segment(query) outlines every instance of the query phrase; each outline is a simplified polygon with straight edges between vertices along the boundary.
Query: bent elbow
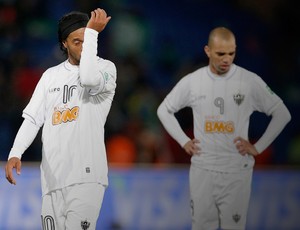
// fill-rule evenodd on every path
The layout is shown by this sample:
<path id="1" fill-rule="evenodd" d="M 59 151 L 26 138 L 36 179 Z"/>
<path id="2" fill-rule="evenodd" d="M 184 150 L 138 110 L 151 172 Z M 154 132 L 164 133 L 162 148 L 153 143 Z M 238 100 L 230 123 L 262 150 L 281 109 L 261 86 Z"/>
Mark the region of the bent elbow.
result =
<path id="1" fill-rule="evenodd" d="M 99 72 L 97 72 L 95 68 L 88 68 L 85 66 L 81 66 L 79 70 L 79 74 L 80 82 L 83 88 L 84 87 L 94 87 L 98 85 L 100 81 L 99 78 Z"/>
<path id="2" fill-rule="evenodd" d="M 291 114 L 287 107 L 283 104 L 280 106 L 282 106 L 281 109 L 282 113 L 281 116 L 284 117 L 285 117 L 286 121 L 286 123 L 290 122 L 291 118 Z"/>
<path id="3" fill-rule="evenodd" d="M 286 114 L 287 119 L 287 123 L 291 121 L 292 118 L 290 113 L 287 109 L 287 116 Z"/>
<path id="4" fill-rule="evenodd" d="M 161 119 L 164 113 L 165 108 L 166 109 L 164 104 L 162 103 L 161 103 L 158 108 L 157 111 L 157 115 L 159 119 Z"/>
<path id="5" fill-rule="evenodd" d="M 275 113 L 276 113 L 276 117 L 280 118 L 281 119 L 285 120 L 285 122 L 286 124 L 290 122 L 292 117 L 291 118 L 291 114 L 287 107 L 282 103 L 276 110 Z"/>
<path id="6" fill-rule="evenodd" d="M 89 72 L 91 73 L 85 74 L 84 73 L 80 75 L 80 82 L 83 87 L 95 87 L 95 86 L 99 85 L 100 81 L 99 77 L 97 77 L 96 73 L 95 73 Z"/>
<path id="7" fill-rule="evenodd" d="M 92 79 L 89 80 L 81 79 L 81 82 L 80 80 L 82 87 L 94 87 L 100 84 L 99 83 L 99 82 L 95 80 L 90 80 Z"/>
<path id="8" fill-rule="evenodd" d="M 157 110 L 157 115 L 160 120 L 163 121 L 169 120 L 173 115 L 173 113 L 169 111 L 165 103 L 163 101 L 159 106 Z"/>

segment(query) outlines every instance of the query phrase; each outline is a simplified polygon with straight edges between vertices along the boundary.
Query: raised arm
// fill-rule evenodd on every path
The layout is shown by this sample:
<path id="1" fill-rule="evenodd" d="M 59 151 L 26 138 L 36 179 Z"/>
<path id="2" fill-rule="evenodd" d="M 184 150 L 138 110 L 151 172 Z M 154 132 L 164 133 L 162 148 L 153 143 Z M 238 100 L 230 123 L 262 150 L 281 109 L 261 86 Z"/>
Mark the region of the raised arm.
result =
<path id="1" fill-rule="evenodd" d="M 91 17 L 87 25 L 84 36 L 84 39 L 79 68 L 80 74 L 80 78 L 81 84 L 85 87 L 103 89 L 106 82 L 109 77 L 114 77 L 116 71 L 114 66 L 110 64 L 104 63 L 104 60 L 100 61 L 97 55 L 98 49 L 98 34 L 104 29 L 111 18 L 107 16 L 106 12 L 102 9 L 99 8 L 91 12 Z"/>

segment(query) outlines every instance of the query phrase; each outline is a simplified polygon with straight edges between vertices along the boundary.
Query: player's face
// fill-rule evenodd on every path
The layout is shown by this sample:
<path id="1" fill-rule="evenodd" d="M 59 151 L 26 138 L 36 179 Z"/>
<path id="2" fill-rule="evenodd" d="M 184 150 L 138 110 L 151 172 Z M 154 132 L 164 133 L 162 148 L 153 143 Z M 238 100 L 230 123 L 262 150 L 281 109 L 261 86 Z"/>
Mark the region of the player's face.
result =
<path id="1" fill-rule="evenodd" d="M 78 29 L 69 34 L 67 38 L 64 43 L 63 43 L 68 52 L 68 57 L 71 64 L 75 65 L 79 65 L 81 56 L 83 39 L 84 39 L 84 34 L 85 28 L 82 28 Z"/>
<path id="2" fill-rule="evenodd" d="M 235 39 L 224 40 L 217 37 L 213 39 L 213 40 L 209 46 L 205 46 L 205 51 L 209 59 L 209 65 L 212 72 L 218 75 L 220 75 L 224 74 L 228 72 L 233 61 L 235 57 L 236 52 L 236 48 Z"/>

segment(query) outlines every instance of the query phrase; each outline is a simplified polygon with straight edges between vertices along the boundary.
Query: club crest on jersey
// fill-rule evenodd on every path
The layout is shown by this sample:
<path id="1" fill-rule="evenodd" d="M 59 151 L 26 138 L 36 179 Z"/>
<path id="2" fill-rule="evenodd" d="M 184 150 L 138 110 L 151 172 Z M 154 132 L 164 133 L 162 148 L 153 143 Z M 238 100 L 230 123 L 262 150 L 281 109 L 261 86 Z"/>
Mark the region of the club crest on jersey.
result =
<path id="1" fill-rule="evenodd" d="M 232 216 L 233 219 L 237 224 L 241 218 L 241 215 L 237 214 L 236 214 Z"/>
<path id="2" fill-rule="evenodd" d="M 83 230 L 87 230 L 89 228 L 90 224 L 90 221 L 89 223 L 86 219 L 85 221 L 81 221 L 81 227 Z"/>
<path id="3" fill-rule="evenodd" d="M 191 214 L 193 217 L 194 215 L 194 202 L 191 198 L 190 202 Z"/>
<path id="4" fill-rule="evenodd" d="M 241 105 L 242 102 L 244 101 L 245 95 L 238 93 L 236 94 L 235 95 L 234 93 L 233 98 L 235 102 L 238 106 Z"/>

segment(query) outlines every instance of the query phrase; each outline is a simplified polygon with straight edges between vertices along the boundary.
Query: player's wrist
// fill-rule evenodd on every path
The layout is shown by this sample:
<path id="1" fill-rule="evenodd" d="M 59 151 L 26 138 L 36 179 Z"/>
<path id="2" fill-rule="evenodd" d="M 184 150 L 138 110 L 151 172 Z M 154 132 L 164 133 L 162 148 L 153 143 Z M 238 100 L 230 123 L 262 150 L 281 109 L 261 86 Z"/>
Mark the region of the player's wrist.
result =
<path id="1" fill-rule="evenodd" d="M 15 147 L 13 147 L 10 152 L 8 157 L 8 161 L 9 160 L 14 157 L 19 158 L 17 159 L 21 159 L 23 152 L 17 148 Z"/>

